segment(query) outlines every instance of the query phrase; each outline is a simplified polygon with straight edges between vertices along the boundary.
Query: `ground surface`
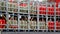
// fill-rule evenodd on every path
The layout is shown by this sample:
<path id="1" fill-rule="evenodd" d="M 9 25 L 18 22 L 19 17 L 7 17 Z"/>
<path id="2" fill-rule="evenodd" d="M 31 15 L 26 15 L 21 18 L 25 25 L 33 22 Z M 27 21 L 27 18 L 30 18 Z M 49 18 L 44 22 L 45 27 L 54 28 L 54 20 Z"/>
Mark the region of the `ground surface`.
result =
<path id="1" fill-rule="evenodd" d="M 2 34 L 60 34 L 60 32 L 2 32 Z"/>

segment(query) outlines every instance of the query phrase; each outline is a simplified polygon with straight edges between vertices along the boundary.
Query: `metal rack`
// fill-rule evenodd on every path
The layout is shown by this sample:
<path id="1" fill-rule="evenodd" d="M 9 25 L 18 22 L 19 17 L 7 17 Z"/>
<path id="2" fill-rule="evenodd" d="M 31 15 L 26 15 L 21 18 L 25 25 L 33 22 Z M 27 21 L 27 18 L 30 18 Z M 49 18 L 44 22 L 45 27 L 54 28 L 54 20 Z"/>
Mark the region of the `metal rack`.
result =
<path id="1" fill-rule="evenodd" d="M 40 14 L 39 12 L 44 10 L 39 10 L 41 3 L 38 1 L 35 2 L 34 0 L 30 6 L 30 4 L 31 0 L 30 2 L 29 0 L 25 2 L 25 1 L 22 2 L 21 0 L 21 2 L 17 0 L 13 1 L 15 2 L 10 2 L 6 0 L 7 1 L 2 0 L 4 1 L 0 1 L 0 10 L 0 14 L 2 14 L 6 16 L 6 20 L 7 22 L 6 23 L 8 24 L 5 24 L 6 26 L 7 27 L 2 29 L 1 27 L 0 29 L 4 31 L 4 30 L 8 31 L 12 30 L 13 31 L 18 31 L 16 30 L 21 31 L 29 31 L 27 32 L 31 31 L 35 31 L 33 32 L 38 31 L 36 32 L 40 31 L 45 32 L 52 31 L 56 32 L 56 18 L 60 19 L 59 18 L 59 14 L 57 18 L 56 16 L 56 7 L 55 3 L 50 4 L 50 3 L 47 2 L 41 6 L 46 5 L 44 7 L 47 9 L 43 11 L 46 11 L 46 14 Z M 49 4 L 51 8 L 53 4 L 54 6 L 54 15 L 49 15 L 48 12 L 49 11 L 48 8 Z M 51 21 L 52 20 L 54 23 L 54 28 L 53 29 L 49 29 L 48 25 L 49 19 Z M 2 2 L 4 4 L 1 5 Z M 25 5 L 22 5 L 23 4 Z M 26 7 L 26 5 L 27 5 L 27 6 Z M 3 8 L 2 9 L 2 7 L 3 7 Z M 36 7 L 37 7 L 37 8 L 36 9 Z M 51 19 L 51 18 L 52 18 L 53 19 Z M 0 25 L 1 25 L 1 24 L 0 23 Z"/>

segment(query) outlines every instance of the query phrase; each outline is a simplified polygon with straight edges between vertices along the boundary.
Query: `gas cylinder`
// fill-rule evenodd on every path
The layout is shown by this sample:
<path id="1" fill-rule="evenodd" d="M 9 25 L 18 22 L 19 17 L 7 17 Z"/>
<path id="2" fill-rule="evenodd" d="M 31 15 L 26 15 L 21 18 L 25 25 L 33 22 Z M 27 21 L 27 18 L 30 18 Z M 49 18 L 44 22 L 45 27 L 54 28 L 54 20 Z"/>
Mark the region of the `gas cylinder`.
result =
<path id="1" fill-rule="evenodd" d="M 6 26 L 6 20 L 4 19 L 0 19 L 0 28 L 5 28 Z"/>
<path id="2" fill-rule="evenodd" d="M 2 29 L 6 27 L 6 21 L 5 16 L 2 16 L 2 18 L 0 18 L 0 29 Z"/>
<path id="3" fill-rule="evenodd" d="M 42 18 L 42 21 L 39 21 L 39 25 L 40 29 L 46 29 L 45 23 L 46 24 L 45 20 Z"/>
<path id="4" fill-rule="evenodd" d="M 60 30 L 60 22 L 58 21 L 56 21 L 56 30 Z"/>
<path id="5" fill-rule="evenodd" d="M 54 30 L 54 21 L 50 20 L 48 22 L 48 29 L 50 30 Z"/>

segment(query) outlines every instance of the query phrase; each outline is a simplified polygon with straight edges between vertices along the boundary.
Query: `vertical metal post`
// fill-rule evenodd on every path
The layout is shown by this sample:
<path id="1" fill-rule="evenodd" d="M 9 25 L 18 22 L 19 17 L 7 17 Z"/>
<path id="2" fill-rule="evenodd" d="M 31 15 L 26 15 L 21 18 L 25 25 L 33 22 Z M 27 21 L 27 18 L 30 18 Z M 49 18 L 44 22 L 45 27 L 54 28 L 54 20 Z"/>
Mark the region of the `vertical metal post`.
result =
<path id="1" fill-rule="evenodd" d="M 48 5 L 48 2 L 46 2 L 46 22 L 48 25 L 48 7 L 47 9 Z M 46 30 L 47 30 L 48 33 L 48 26 Z"/>
<path id="2" fill-rule="evenodd" d="M 11 25 L 15 25 L 14 22 L 14 11 L 12 9 L 12 14 L 13 12 L 12 16 L 13 20 L 13 24 Z M 13 31 L 15 31 L 14 28 Z M 11 29 L 12 29 L 12 28 L 11 27 Z"/>
<path id="3" fill-rule="evenodd" d="M 17 1 L 18 5 L 18 32 L 20 29 L 20 21 L 19 23 L 20 19 L 19 21 L 19 15 L 20 11 L 19 13 L 20 9 L 19 4 L 19 0 Z"/>
<path id="4" fill-rule="evenodd" d="M 8 0 L 6 0 L 6 14 L 7 26 L 6 24 L 8 30 L 9 27 L 8 22 Z"/>
<path id="5" fill-rule="evenodd" d="M 39 28 L 39 10 L 40 12 L 39 7 L 40 9 L 39 5 L 39 1 L 37 1 L 37 30 L 41 30 Z"/>
<path id="6" fill-rule="evenodd" d="M 28 0 L 28 32 L 30 29 L 30 17 L 29 19 L 30 15 L 30 0 Z"/>
<path id="7" fill-rule="evenodd" d="M 54 2 L 54 28 L 55 26 L 54 33 L 56 29 L 56 4 Z"/>

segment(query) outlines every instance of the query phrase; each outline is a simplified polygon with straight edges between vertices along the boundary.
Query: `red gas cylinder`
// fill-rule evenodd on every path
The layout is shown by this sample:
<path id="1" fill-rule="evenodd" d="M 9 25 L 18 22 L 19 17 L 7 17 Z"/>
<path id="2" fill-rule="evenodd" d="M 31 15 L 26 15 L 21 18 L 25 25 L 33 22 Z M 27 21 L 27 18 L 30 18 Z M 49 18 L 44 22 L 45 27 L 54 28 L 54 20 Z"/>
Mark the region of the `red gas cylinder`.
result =
<path id="1" fill-rule="evenodd" d="M 0 19 L 0 28 L 5 28 L 6 24 L 6 20 L 2 19 Z"/>
<path id="2" fill-rule="evenodd" d="M 56 3 L 60 3 L 60 0 L 56 0 Z"/>
<path id="3" fill-rule="evenodd" d="M 46 14 L 46 8 L 44 6 L 40 6 L 39 11 L 40 14 Z"/>
<path id="4" fill-rule="evenodd" d="M 54 11 L 48 11 L 48 15 L 54 15 Z"/>
<path id="5" fill-rule="evenodd" d="M 56 22 L 56 27 L 59 26 L 60 26 L 60 24 L 57 20 Z"/>
<path id="6" fill-rule="evenodd" d="M 60 15 L 60 11 L 56 11 L 56 15 Z"/>
<path id="7" fill-rule="evenodd" d="M 56 15 L 60 15 L 60 8 L 56 8 Z"/>
<path id="8" fill-rule="evenodd" d="M 52 7 L 48 7 L 48 15 L 54 15 L 54 8 Z"/>
<path id="9" fill-rule="evenodd" d="M 56 30 L 60 30 L 60 22 L 57 21 L 56 24 Z"/>
<path id="10" fill-rule="evenodd" d="M 48 29 L 50 30 L 54 30 L 54 22 L 53 21 L 49 21 L 48 24 Z"/>

